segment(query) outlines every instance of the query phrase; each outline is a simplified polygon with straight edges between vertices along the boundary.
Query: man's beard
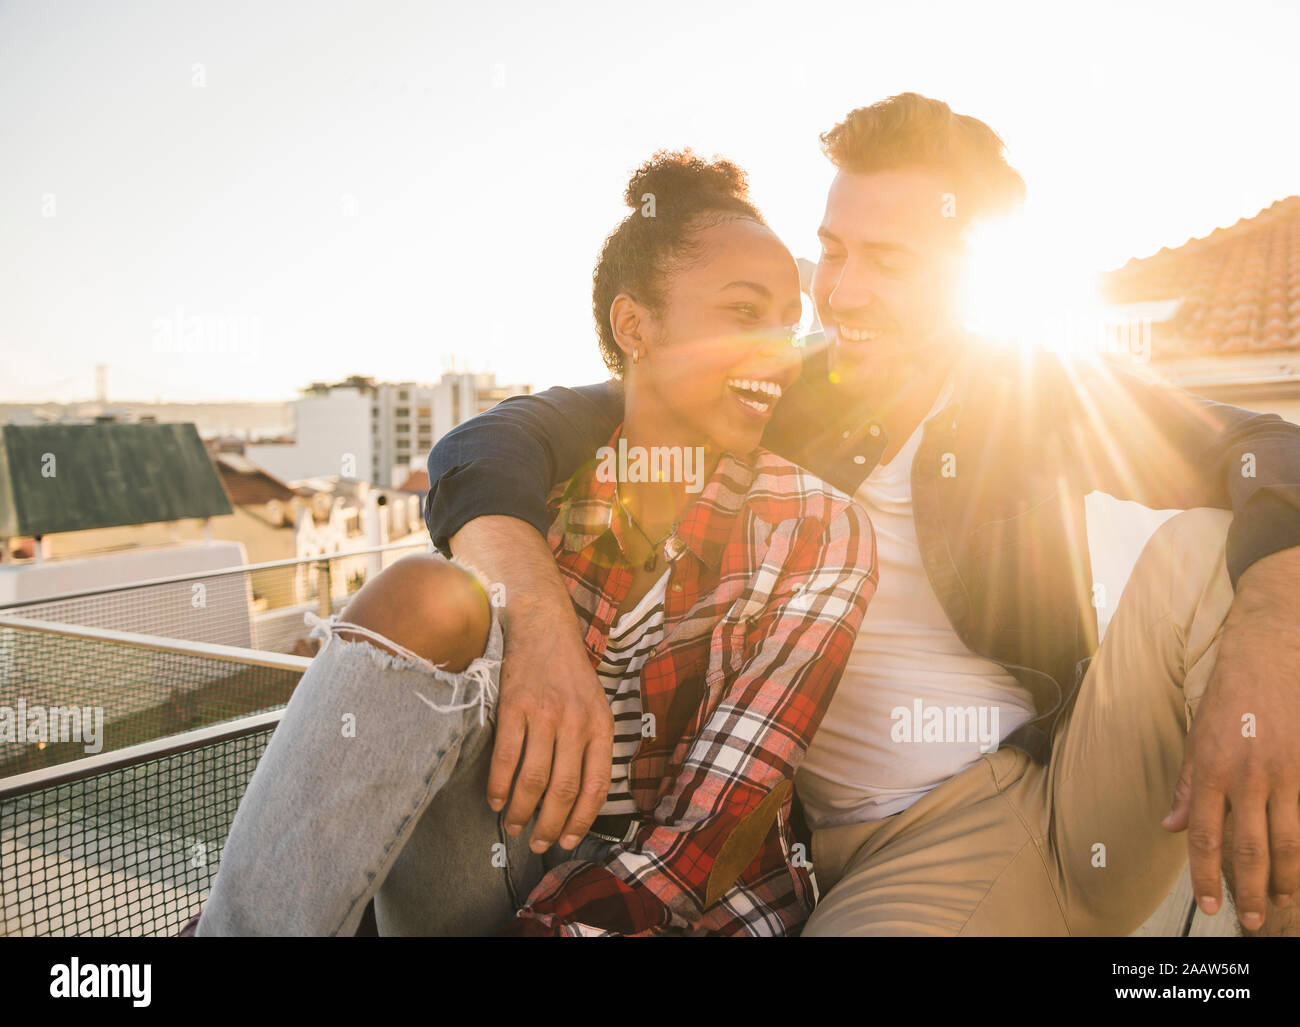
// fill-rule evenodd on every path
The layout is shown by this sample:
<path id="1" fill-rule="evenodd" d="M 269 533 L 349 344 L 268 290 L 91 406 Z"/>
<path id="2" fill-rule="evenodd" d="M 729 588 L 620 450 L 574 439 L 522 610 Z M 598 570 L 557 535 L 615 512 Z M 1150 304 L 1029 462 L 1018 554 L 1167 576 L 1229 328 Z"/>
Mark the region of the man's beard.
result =
<path id="1" fill-rule="evenodd" d="M 941 373 L 945 373 L 955 362 L 957 351 L 950 334 L 922 340 L 904 340 L 878 351 L 866 353 L 858 360 L 847 360 L 837 344 L 831 344 L 828 354 L 828 369 L 841 386 L 879 416 L 885 413 L 896 403 L 904 402 L 913 388 L 930 382 Z"/>

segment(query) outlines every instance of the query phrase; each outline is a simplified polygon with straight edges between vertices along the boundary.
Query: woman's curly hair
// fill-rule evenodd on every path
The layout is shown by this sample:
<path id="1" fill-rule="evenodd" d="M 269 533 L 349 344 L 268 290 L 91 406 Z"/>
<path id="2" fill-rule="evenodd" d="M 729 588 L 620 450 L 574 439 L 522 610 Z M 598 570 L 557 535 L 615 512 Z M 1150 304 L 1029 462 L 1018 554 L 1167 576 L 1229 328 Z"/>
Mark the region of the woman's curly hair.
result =
<path id="1" fill-rule="evenodd" d="M 623 196 L 631 211 L 605 240 L 593 274 L 593 315 L 597 326 L 602 357 L 615 376 L 624 372 L 624 355 L 615 342 L 610 317 L 611 304 L 619 294 L 626 294 L 652 310 L 662 309 L 664 276 L 680 269 L 691 258 L 694 236 L 701 229 L 729 217 L 740 217 L 766 224 L 757 210 L 749 201 L 746 174 L 736 165 L 724 159 L 704 160 L 687 150 L 658 151 L 634 172 Z"/>

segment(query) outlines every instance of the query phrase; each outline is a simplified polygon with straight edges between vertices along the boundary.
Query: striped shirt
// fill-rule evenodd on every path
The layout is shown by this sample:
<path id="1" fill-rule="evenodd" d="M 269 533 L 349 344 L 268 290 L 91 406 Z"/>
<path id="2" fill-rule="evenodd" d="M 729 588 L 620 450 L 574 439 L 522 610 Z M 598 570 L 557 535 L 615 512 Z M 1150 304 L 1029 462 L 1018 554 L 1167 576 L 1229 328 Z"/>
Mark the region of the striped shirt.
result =
<path id="1" fill-rule="evenodd" d="M 649 654 L 659 643 L 663 637 L 664 599 L 669 573 L 665 572 L 633 609 L 621 615 L 613 627 L 596 671 L 610 705 L 614 720 L 614 741 L 610 791 L 599 815 L 633 815 L 637 809 L 630 785 L 629 766 L 638 749 L 642 736 L 642 706 L 640 692 L 640 672 Z"/>

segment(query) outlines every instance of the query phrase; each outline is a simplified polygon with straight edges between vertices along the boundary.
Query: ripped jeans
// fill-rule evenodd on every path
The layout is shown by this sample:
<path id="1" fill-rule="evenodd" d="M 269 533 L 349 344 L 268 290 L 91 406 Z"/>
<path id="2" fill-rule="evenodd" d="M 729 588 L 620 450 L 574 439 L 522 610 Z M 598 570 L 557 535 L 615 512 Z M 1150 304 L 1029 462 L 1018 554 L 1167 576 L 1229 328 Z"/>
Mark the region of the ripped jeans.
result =
<path id="1" fill-rule="evenodd" d="M 352 936 L 372 897 L 380 935 L 480 935 L 494 932 L 511 918 L 548 867 L 566 859 L 599 859 L 606 843 L 589 835 L 572 854 L 554 848 L 543 857 L 529 851 L 527 830 L 512 839 L 485 800 L 503 642 L 499 609 L 494 607 L 485 653 L 461 673 L 449 673 L 384 638 L 333 617 L 326 621 L 307 615 L 326 642 L 295 690 L 244 795 L 219 856 L 219 871 L 195 932 L 197 936 Z M 369 643 L 334 636 L 337 628 L 381 639 L 397 656 Z"/>

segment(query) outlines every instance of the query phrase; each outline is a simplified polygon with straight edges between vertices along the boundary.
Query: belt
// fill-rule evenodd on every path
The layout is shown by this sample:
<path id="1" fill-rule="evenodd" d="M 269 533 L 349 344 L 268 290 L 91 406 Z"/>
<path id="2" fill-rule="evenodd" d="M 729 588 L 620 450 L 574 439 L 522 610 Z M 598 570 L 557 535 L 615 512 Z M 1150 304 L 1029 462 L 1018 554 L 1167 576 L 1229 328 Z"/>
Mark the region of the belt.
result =
<path id="1" fill-rule="evenodd" d="M 634 836 L 640 824 L 640 818 L 633 814 L 599 815 L 593 822 L 588 833 L 609 842 L 620 843 L 630 842 Z"/>

